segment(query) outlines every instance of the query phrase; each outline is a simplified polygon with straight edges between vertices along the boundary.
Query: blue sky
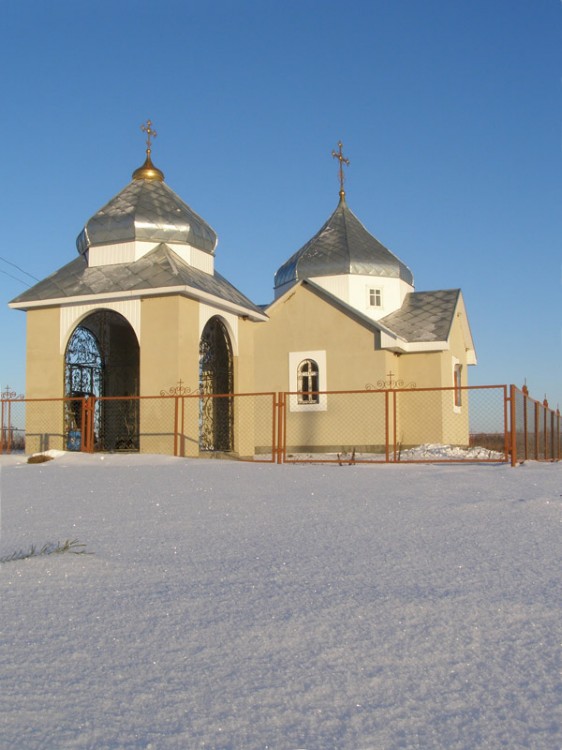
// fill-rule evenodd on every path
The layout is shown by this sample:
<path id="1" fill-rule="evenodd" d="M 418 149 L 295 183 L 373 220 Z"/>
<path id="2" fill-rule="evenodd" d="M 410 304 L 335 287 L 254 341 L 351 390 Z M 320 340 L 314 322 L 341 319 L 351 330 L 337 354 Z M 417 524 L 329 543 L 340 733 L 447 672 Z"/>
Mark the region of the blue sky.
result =
<path id="1" fill-rule="evenodd" d="M 2 106 L 3 235 L 0 247 L 0 384 L 25 391 L 25 313 L 9 310 L 6 304 L 34 280 L 13 265 L 40 279 L 76 257 L 75 240 L 87 219 L 130 181 L 132 171 L 144 161 L 144 138 L 139 125 L 150 117 L 158 133 L 152 156 L 171 187 L 219 233 L 216 268 L 256 303 L 270 302 L 275 270 L 317 231 L 338 204 L 337 162 L 330 157 L 340 138 L 350 162 L 345 184 L 348 204 L 365 226 L 413 270 L 417 291 L 462 287 L 480 364 L 469 372 L 472 384 L 527 382 L 533 395 L 562 406 L 562 187 L 561 154 L 562 6 L 559 0 L 381 0 L 338 2 L 305 0 L 216 2 L 99 0 L 95 2 L 2 0 L 1 91 Z"/>

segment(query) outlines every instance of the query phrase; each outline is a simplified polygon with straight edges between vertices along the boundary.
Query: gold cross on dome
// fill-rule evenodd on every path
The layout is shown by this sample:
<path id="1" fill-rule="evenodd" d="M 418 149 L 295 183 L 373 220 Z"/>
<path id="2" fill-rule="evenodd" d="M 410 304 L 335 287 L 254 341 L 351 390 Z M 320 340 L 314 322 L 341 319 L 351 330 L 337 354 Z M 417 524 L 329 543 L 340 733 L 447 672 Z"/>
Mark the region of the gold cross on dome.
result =
<path id="1" fill-rule="evenodd" d="M 141 130 L 147 134 L 147 141 L 146 139 L 147 151 L 151 151 L 151 139 L 157 137 L 157 133 L 152 127 L 152 123 L 149 118 L 146 123 L 141 125 Z"/>
<path id="2" fill-rule="evenodd" d="M 345 195 L 344 187 L 344 180 L 345 178 L 343 168 L 343 164 L 349 166 L 350 162 L 342 153 L 343 144 L 339 140 L 338 145 L 339 150 L 337 152 L 333 150 L 332 153 L 332 157 L 339 160 L 340 198 L 343 199 Z"/>

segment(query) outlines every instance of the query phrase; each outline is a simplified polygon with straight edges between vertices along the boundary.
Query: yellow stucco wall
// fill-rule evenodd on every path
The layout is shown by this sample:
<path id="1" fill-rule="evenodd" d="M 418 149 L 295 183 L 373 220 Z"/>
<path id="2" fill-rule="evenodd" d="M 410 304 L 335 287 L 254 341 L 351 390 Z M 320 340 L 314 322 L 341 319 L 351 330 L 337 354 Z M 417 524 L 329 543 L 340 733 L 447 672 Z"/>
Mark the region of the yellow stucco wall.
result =
<path id="1" fill-rule="evenodd" d="M 255 365 L 257 390 L 288 391 L 296 387 L 291 383 L 289 352 L 325 352 L 328 395 L 325 400 L 325 408 L 300 411 L 294 397 L 286 406 L 286 431 L 288 452 L 299 452 L 309 450 L 327 451 L 362 450 L 379 450 L 385 443 L 385 397 L 382 393 L 339 394 L 332 391 L 363 391 L 369 386 L 376 386 L 377 381 L 385 380 L 389 371 L 396 373 L 396 357 L 393 353 L 376 349 L 374 331 L 327 302 L 308 287 L 299 285 L 267 310 L 270 321 L 255 331 Z M 255 438 L 259 448 L 259 434 Z"/>
<path id="2" fill-rule="evenodd" d="M 400 358 L 401 376 L 406 384 L 413 382 L 416 386 L 416 391 L 398 394 L 398 402 L 396 432 L 396 442 L 398 447 L 407 447 L 425 443 L 467 446 L 469 442 L 469 425 L 468 392 L 462 391 L 462 407 L 455 408 L 453 371 L 455 361 L 462 365 L 462 385 L 468 385 L 466 344 L 460 320 L 455 314 L 449 338 L 449 348 L 441 352 L 408 354 Z M 452 390 L 427 392 L 422 388 L 449 388 Z"/>
<path id="3" fill-rule="evenodd" d="M 141 402 L 141 451 L 168 453 L 191 456 L 199 455 L 199 430 L 201 402 L 197 393 L 199 386 L 199 356 L 200 332 L 199 305 L 196 301 L 178 296 L 145 299 L 142 303 L 140 375 L 141 395 L 145 397 L 159 395 L 162 391 L 169 393 L 181 387 L 182 398 L 158 399 L 143 398 Z M 235 399 L 232 403 L 234 418 L 234 454 L 241 456 L 254 455 L 254 422 L 259 418 L 264 424 L 271 425 L 272 418 L 269 401 L 252 399 Z M 234 333 L 230 335 L 233 352 L 233 380 L 235 394 L 255 391 L 253 327 L 258 324 L 240 318 L 238 322 L 236 341 L 232 340 Z M 174 435 L 170 428 L 175 422 L 179 429 L 174 443 Z M 220 318 L 222 313 L 218 308 L 214 313 Z"/>
<path id="4" fill-rule="evenodd" d="M 64 356 L 60 351 L 60 308 L 31 309 L 27 313 L 26 394 L 26 399 L 46 399 L 61 398 L 64 394 Z M 39 402 L 27 401 L 26 406 L 26 453 L 32 453 L 53 449 L 64 449 L 64 410 L 60 401 L 45 401 Z"/>
<path id="5" fill-rule="evenodd" d="M 180 379 L 184 387 L 196 390 L 199 384 L 198 364 L 199 360 L 198 305 L 196 301 L 177 296 L 152 297 L 141 300 L 140 393 L 144 396 L 153 396 L 177 387 Z"/>
<path id="6" fill-rule="evenodd" d="M 174 454 L 174 450 L 182 455 L 198 455 L 198 397 L 180 401 L 172 396 L 166 400 L 150 398 L 162 394 L 180 393 L 179 388 L 185 392 L 195 393 L 199 386 L 199 306 L 195 300 L 174 296 L 144 298 L 141 304 L 140 390 L 142 396 L 140 414 L 141 452 Z M 176 424 L 180 435 L 173 435 Z"/>
<path id="7" fill-rule="evenodd" d="M 352 319 L 337 308 L 329 304 L 305 286 L 299 286 L 266 311 L 271 320 L 266 324 L 255 327 L 255 356 L 256 389 L 284 391 L 289 389 L 289 367 L 288 352 L 326 350 L 328 375 L 327 390 L 358 390 L 385 378 L 389 370 L 395 367 L 396 357 L 392 352 L 375 351 L 375 335 L 373 331 Z"/>
<path id="8" fill-rule="evenodd" d="M 60 352 L 60 309 L 54 308 L 32 309 L 27 312 L 27 342 L 26 365 L 26 398 L 47 398 L 62 397 L 64 393 L 64 354 Z"/>

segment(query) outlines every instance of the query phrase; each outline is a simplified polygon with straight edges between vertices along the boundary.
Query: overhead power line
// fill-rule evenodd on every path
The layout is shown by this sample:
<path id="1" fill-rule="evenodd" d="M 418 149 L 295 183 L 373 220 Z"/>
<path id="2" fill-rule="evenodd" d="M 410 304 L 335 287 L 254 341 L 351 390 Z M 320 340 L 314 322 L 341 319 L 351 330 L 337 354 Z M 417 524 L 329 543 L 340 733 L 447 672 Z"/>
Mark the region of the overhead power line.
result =
<path id="1" fill-rule="evenodd" d="M 2 269 L 0 269 L 0 273 L 1 273 L 17 281 L 25 286 L 30 287 L 31 285 L 25 281 L 22 280 Z"/>
<path id="2" fill-rule="evenodd" d="M 16 264 L 9 260 L 8 260 L 0 255 L 0 260 L 14 267 L 19 271 L 30 277 L 36 281 L 40 281 L 40 279 L 39 279 L 32 274 L 26 271 Z M 11 277 L 14 278 L 16 277 Z"/>

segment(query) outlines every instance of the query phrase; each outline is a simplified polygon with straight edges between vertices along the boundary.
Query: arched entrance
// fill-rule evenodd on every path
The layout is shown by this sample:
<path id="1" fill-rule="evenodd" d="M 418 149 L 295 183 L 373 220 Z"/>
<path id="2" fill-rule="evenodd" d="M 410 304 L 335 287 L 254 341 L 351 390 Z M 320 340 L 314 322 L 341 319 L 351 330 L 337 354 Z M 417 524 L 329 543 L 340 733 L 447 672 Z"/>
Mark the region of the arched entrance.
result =
<path id="1" fill-rule="evenodd" d="M 81 400 L 69 401 L 66 413 L 67 447 L 79 450 L 80 444 L 77 435 L 82 427 L 82 399 L 93 396 L 96 400 L 93 419 L 94 445 L 97 450 L 139 450 L 139 402 L 136 398 L 139 394 L 139 346 L 135 333 L 126 319 L 115 311 L 101 310 L 86 317 L 74 330 L 69 340 L 65 354 L 65 396 Z M 121 397 L 116 400 L 105 400 L 109 397 Z"/>
<path id="2" fill-rule="evenodd" d="M 233 399 L 226 394 L 233 394 L 233 384 L 232 347 L 226 326 L 219 317 L 214 316 L 206 324 L 201 337 L 200 346 L 200 361 L 199 370 L 201 399 L 200 404 L 200 449 L 204 451 L 231 451 L 233 447 Z"/>

